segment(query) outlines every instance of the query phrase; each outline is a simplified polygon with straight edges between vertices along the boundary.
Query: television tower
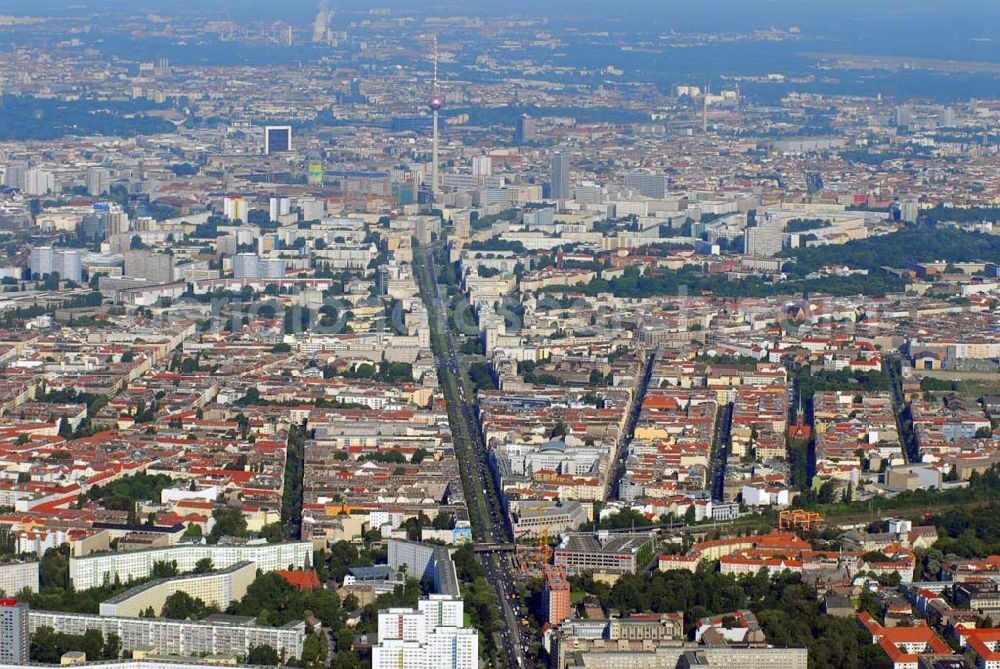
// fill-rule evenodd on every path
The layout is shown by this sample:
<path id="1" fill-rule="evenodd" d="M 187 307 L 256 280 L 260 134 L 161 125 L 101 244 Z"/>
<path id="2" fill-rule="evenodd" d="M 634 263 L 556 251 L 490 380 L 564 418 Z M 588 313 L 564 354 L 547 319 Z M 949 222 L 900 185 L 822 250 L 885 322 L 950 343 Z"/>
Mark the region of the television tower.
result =
<path id="1" fill-rule="evenodd" d="M 438 62 L 439 58 L 437 34 L 435 32 L 433 40 L 433 82 L 432 95 L 429 102 L 429 106 L 432 112 L 433 120 L 432 155 L 431 179 L 432 181 L 431 188 L 432 202 L 436 203 L 438 199 L 439 187 L 438 173 L 439 161 L 439 113 L 442 106 L 442 99 L 439 92 L 438 73 Z"/>

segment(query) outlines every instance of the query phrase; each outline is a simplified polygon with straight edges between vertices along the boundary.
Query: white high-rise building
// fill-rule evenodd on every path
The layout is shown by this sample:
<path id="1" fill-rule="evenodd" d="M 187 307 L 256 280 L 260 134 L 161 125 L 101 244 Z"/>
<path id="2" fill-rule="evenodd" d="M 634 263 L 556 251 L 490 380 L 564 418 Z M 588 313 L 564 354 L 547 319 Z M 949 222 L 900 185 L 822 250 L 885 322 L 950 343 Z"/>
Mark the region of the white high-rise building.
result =
<path id="1" fill-rule="evenodd" d="M 55 252 L 55 258 L 53 264 L 54 271 L 57 271 L 62 279 L 78 282 L 82 281 L 82 259 L 83 251 L 80 249 L 60 249 Z"/>
<path id="2" fill-rule="evenodd" d="M 83 251 L 79 249 L 58 249 L 51 246 L 32 247 L 30 258 L 30 265 L 31 275 L 41 278 L 58 272 L 61 279 L 79 282 L 82 280 L 82 259 Z"/>
<path id="3" fill-rule="evenodd" d="M 277 279 L 284 278 L 286 271 L 286 260 L 279 258 L 262 258 L 252 253 L 240 253 L 233 257 L 233 277 L 239 279 L 272 278 Z"/>
<path id="4" fill-rule="evenodd" d="M 231 221 L 242 221 L 246 222 L 247 218 L 247 209 L 246 200 L 241 197 L 226 197 L 223 201 L 224 216 Z"/>
<path id="5" fill-rule="evenodd" d="M 478 665 L 478 633 L 473 629 L 462 626 L 464 609 L 462 599 L 443 595 L 434 595 L 419 601 L 417 610 L 397 608 L 380 611 L 378 619 L 378 645 L 372 649 L 373 669 L 475 669 Z"/>
<path id="6" fill-rule="evenodd" d="M 30 195 L 41 196 L 49 194 L 53 192 L 55 188 L 55 182 L 54 175 L 49 171 L 38 169 L 29 169 L 26 175 L 25 192 Z"/>
<path id="7" fill-rule="evenodd" d="M 424 612 L 407 608 L 394 608 L 379 611 L 378 616 L 379 641 L 396 640 L 417 642 L 422 643 L 426 640 L 427 632 L 427 617 Z"/>
<path id="8" fill-rule="evenodd" d="M 256 254 L 248 253 L 240 253 L 233 257 L 233 274 L 234 278 L 255 278 L 259 276 L 258 261 L 260 260 Z"/>
<path id="9" fill-rule="evenodd" d="M 99 196 L 106 193 L 110 190 L 110 174 L 109 170 L 99 167 L 88 167 L 86 174 L 86 187 L 87 191 L 90 196 Z"/>
<path id="10" fill-rule="evenodd" d="M 0 662 L 14 664 L 27 664 L 29 660 L 30 639 L 29 630 L 28 605 L 11 599 L 2 599 L 0 603 Z"/>
<path id="11" fill-rule="evenodd" d="M 20 190 L 25 190 L 27 181 L 28 168 L 26 163 L 19 163 L 17 164 L 10 164 L 6 166 L 4 177 L 4 185 L 8 187 Z"/>
<path id="12" fill-rule="evenodd" d="M 464 606 L 463 600 L 440 594 L 432 594 L 418 602 L 418 609 L 436 627 L 459 627 L 463 626 Z"/>
<path id="13" fill-rule="evenodd" d="M 464 628 L 437 628 L 429 634 L 425 648 L 425 669 L 472 669 L 478 666 L 478 634 L 475 629 Z"/>
<path id="14" fill-rule="evenodd" d="M 773 256 L 778 254 L 783 246 L 783 227 L 781 223 L 766 213 L 762 220 L 758 220 L 755 226 L 745 228 L 744 236 L 744 249 L 746 255 L 761 256 Z"/>
<path id="15" fill-rule="evenodd" d="M 168 254 L 154 253 L 146 248 L 139 250 L 129 250 L 124 253 L 125 276 L 144 279 L 153 283 L 160 284 L 169 283 L 174 280 L 175 269 L 173 256 Z"/>
<path id="16" fill-rule="evenodd" d="M 603 190 L 601 186 L 591 181 L 587 181 L 579 184 L 574 188 L 574 199 L 581 204 L 592 205 L 599 205 L 603 200 Z"/>
<path id="17" fill-rule="evenodd" d="M 910 199 L 908 200 L 904 200 L 899 204 L 900 218 L 903 221 L 911 223 L 917 222 L 920 210 L 918 201 Z"/>
<path id="18" fill-rule="evenodd" d="M 425 669 L 425 650 L 423 645 L 413 641 L 388 640 L 382 641 L 372 649 L 372 669 Z"/>
<path id="19" fill-rule="evenodd" d="M 492 176 L 492 160 L 490 156 L 474 156 L 472 160 L 472 171 L 474 176 L 479 177 L 483 177 Z"/>
<path id="20" fill-rule="evenodd" d="M 478 665 L 478 633 L 473 628 L 438 628 L 426 634 L 424 642 L 389 639 L 382 641 L 372 649 L 372 669 L 475 669 Z"/>
<path id="21" fill-rule="evenodd" d="M 271 221 L 276 221 L 280 216 L 284 216 L 289 214 L 291 210 L 291 205 L 288 197 L 279 196 L 269 198 L 269 217 Z"/>
<path id="22" fill-rule="evenodd" d="M 569 199 L 571 195 L 570 181 L 571 165 L 570 155 L 562 152 L 556 152 L 551 156 L 550 167 L 550 198 L 557 200 Z"/>
<path id="23" fill-rule="evenodd" d="M 41 278 L 58 272 L 61 279 L 79 282 L 82 280 L 82 261 L 83 249 L 58 249 L 51 246 L 32 247 L 30 258 L 30 268 L 32 276 Z"/>
<path id="24" fill-rule="evenodd" d="M 112 211 L 107 213 L 105 223 L 107 237 L 128 232 L 130 229 L 130 222 L 128 214 L 122 211 Z"/>
<path id="25" fill-rule="evenodd" d="M 50 245 L 31 248 L 30 259 L 30 269 L 33 276 L 42 277 L 53 272 L 54 262 L 54 248 Z"/>
<path id="26" fill-rule="evenodd" d="M 668 177 L 664 175 L 650 172 L 636 171 L 631 171 L 626 173 L 625 178 L 625 184 L 626 188 L 636 191 L 640 196 L 652 198 L 661 199 L 665 196 L 667 191 Z"/>
<path id="27" fill-rule="evenodd" d="M 286 260 L 281 258 L 268 258 L 266 259 L 260 259 L 258 266 L 260 269 L 260 277 L 265 278 L 281 279 L 285 277 L 286 271 Z"/>

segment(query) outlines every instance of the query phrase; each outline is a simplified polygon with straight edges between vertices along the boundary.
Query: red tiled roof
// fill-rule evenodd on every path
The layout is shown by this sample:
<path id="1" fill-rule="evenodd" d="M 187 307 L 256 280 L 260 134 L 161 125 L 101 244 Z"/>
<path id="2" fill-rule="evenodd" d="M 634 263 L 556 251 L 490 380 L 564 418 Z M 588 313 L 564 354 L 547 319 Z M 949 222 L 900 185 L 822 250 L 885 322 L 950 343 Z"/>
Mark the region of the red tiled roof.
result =
<path id="1" fill-rule="evenodd" d="M 290 584 L 300 590 L 310 590 L 320 588 L 321 584 L 315 571 L 300 571 L 276 570 L 275 573 L 283 578 Z"/>

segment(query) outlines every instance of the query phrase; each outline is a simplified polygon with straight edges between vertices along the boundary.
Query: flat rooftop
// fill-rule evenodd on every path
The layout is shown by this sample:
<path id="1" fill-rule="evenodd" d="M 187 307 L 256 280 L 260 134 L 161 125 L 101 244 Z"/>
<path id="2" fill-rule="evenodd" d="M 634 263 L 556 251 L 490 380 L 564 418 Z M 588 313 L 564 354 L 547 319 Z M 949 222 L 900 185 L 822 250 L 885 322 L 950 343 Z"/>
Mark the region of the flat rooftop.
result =
<path id="1" fill-rule="evenodd" d="M 576 552 L 590 552 L 622 554 L 635 554 L 652 539 L 649 534 L 611 534 L 601 540 L 596 535 L 581 533 L 579 534 L 567 534 L 557 550 Z"/>

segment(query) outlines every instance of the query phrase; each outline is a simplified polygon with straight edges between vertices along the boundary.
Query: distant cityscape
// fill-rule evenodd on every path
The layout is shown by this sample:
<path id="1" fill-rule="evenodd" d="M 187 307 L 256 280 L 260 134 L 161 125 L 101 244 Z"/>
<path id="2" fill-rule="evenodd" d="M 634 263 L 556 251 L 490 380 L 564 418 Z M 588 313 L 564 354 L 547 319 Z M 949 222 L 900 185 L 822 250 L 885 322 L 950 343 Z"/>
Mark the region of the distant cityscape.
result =
<path id="1" fill-rule="evenodd" d="M 373 669 L 988 669 L 1000 667 L 1000 61 L 994 40 L 998 8 L 963 0 L 948 9 L 923 0 L 831 9 L 816 3 L 736 3 L 729 0 L 637 10 L 600 3 L 449 7 L 210 3 L 20 2 L 0 10 L 0 596 L 0 665 L 173 669 L 231 666 Z"/>

